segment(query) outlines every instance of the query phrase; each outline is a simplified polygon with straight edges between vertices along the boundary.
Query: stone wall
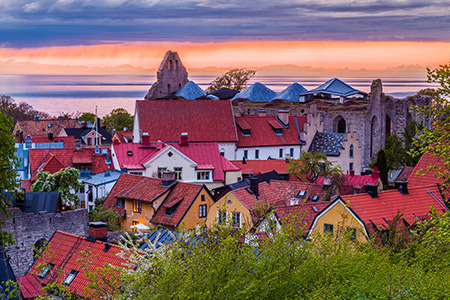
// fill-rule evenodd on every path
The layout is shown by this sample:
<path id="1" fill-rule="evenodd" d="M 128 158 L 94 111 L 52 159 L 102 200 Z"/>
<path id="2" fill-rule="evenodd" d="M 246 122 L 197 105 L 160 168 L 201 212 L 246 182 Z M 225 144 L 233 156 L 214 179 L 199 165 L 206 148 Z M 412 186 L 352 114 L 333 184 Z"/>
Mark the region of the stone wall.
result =
<path id="1" fill-rule="evenodd" d="M 88 230 L 88 217 L 86 209 L 81 209 L 59 213 L 53 213 L 41 212 L 37 214 L 31 213 L 25 213 L 18 208 L 12 208 L 8 210 L 10 216 L 7 220 L 3 214 L 1 216 L 2 220 L 5 220 L 5 224 L 1 230 L 12 233 L 16 245 L 7 247 L 7 254 L 10 258 L 10 264 L 13 269 L 15 276 L 23 276 L 33 263 L 33 248 L 35 244 L 48 241 L 56 230 L 59 230 L 83 236 L 87 236 Z"/>

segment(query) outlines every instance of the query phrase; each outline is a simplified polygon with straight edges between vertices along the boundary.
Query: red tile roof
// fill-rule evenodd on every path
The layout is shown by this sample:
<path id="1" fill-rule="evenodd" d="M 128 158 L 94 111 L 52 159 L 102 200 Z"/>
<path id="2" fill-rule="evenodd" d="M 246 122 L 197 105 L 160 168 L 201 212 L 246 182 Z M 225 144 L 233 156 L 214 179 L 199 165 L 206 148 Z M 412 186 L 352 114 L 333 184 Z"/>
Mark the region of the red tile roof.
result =
<path id="1" fill-rule="evenodd" d="M 297 128 L 294 115 L 289 117 L 289 125 L 286 129 L 275 116 L 267 116 L 245 115 L 236 118 L 238 137 L 238 147 L 251 147 L 266 146 L 289 145 L 300 145 L 299 138 L 299 132 L 303 131 L 304 123 L 307 121 L 306 116 L 299 116 L 297 117 L 299 128 Z M 239 128 L 244 129 L 250 129 L 250 136 L 244 136 Z M 276 135 L 273 128 L 282 129 L 282 135 Z"/>
<path id="2" fill-rule="evenodd" d="M 157 211 L 151 220 L 152 223 L 159 224 L 165 226 L 172 227 L 176 227 L 180 225 L 182 220 L 184 216 L 190 208 L 194 201 L 196 197 L 200 192 L 204 185 L 198 184 L 179 182 L 177 182 L 176 184 Z M 176 205 L 176 208 L 172 215 L 166 215 L 166 208 L 174 207 Z"/>
<path id="3" fill-rule="evenodd" d="M 113 145 L 114 151 L 116 156 L 119 163 L 120 168 L 135 169 L 145 169 L 144 164 L 152 158 L 157 155 L 163 150 L 167 147 L 167 144 L 158 142 L 160 143 L 151 143 L 147 146 L 143 146 L 142 144 L 138 143 L 122 143 Z"/>
<path id="4" fill-rule="evenodd" d="M 79 271 L 73 280 L 68 286 L 69 291 L 83 297 L 90 298 L 88 285 L 91 281 L 86 277 L 86 272 L 99 269 L 109 265 L 119 268 L 131 268 L 126 265 L 127 261 L 117 255 L 123 251 L 117 245 L 108 244 L 109 250 L 105 252 L 105 243 L 98 241 L 92 242 L 83 237 L 63 232 L 58 230 L 54 234 L 48 243 L 46 249 L 33 264 L 26 275 L 32 274 L 37 275 L 41 272 L 38 265 L 46 265 L 51 262 L 54 266 L 49 274 L 44 278 L 37 277 L 40 283 L 44 285 L 54 282 L 61 284 L 72 270 Z"/>
<path id="5" fill-rule="evenodd" d="M 60 121 L 57 119 L 42 119 L 37 122 L 34 120 L 27 120 L 17 121 L 15 127 L 15 131 L 20 130 L 23 132 L 23 138 L 29 135 L 33 137 L 38 136 L 42 137 L 42 136 L 47 134 L 47 132 L 52 132 L 56 138 L 60 133 L 63 128 L 74 128 L 79 127 L 79 122 L 75 119 L 64 119 Z"/>
<path id="6" fill-rule="evenodd" d="M 410 225 L 421 219 L 425 218 L 430 212 L 430 207 L 435 207 L 438 211 L 447 210 L 444 204 L 438 186 L 435 184 L 433 185 L 418 187 L 409 186 L 408 190 L 408 194 L 402 194 L 397 190 L 390 190 L 378 192 L 379 198 L 372 198 L 369 194 L 347 195 L 341 196 L 353 210 L 370 229 L 372 222 L 379 228 L 383 228 L 390 221 L 399 213 L 403 214 L 403 217 Z"/>
<path id="7" fill-rule="evenodd" d="M 367 185 L 377 185 L 380 178 L 376 177 L 372 177 L 371 175 L 352 175 L 344 174 L 345 179 L 344 184 L 342 195 L 347 195 L 355 193 L 353 189 L 360 189 L 362 193 L 364 190 L 364 186 Z M 315 181 L 319 184 L 324 184 L 324 177 L 320 177 Z"/>
<path id="8" fill-rule="evenodd" d="M 116 207 L 117 202 L 117 198 L 120 198 L 143 201 L 149 203 L 153 201 L 157 197 L 166 191 L 172 188 L 173 184 L 168 187 L 163 187 L 161 179 L 122 173 L 109 194 L 105 200 L 104 205 L 109 209 L 113 208 L 123 216 L 124 208 Z"/>
<path id="9" fill-rule="evenodd" d="M 304 234 L 307 234 L 311 227 L 314 221 L 315 217 L 323 211 L 331 202 L 327 201 L 311 202 L 304 202 L 300 201 L 299 205 L 275 205 L 274 209 L 282 225 L 288 223 L 297 227 L 301 227 L 305 230 Z"/>
<path id="10" fill-rule="evenodd" d="M 431 153 L 424 153 L 415 167 L 408 179 L 408 183 L 410 187 L 419 186 L 423 186 L 431 184 L 435 184 L 442 183 L 442 179 L 437 178 L 437 173 L 441 167 L 443 169 L 445 168 L 443 163 Z M 435 165 L 439 168 L 433 169 L 428 171 L 427 168 L 432 165 Z"/>
<path id="11" fill-rule="evenodd" d="M 280 174 L 288 174 L 287 167 L 289 164 L 284 160 L 246 160 L 245 165 L 242 160 L 232 160 L 231 163 L 242 170 L 242 174 L 248 175 L 252 174 L 255 175 L 260 173 L 264 173 L 272 171 L 276 171 Z"/>
<path id="12" fill-rule="evenodd" d="M 239 169 L 232 164 L 225 158 L 221 156 L 216 142 L 198 143 L 189 143 L 185 146 L 182 146 L 178 143 L 171 143 L 169 144 L 157 142 L 158 143 L 150 143 L 148 147 L 144 147 L 139 143 L 122 143 L 113 145 L 115 153 L 119 163 L 120 168 L 135 169 L 145 169 L 144 164 L 160 153 L 170 145 L 198 164 L 199 168 L 213 169 L 213 181 L 223 182 L 225 180 L 225 176 L 224 172 L 233 171 L 239 171 Z M 132 155 L 127 155 L 131 151 Z"/>
<path id="13" fill-rule="evenodd" d="M 90 170 L 92 174 L 98 174 L 112 169 L 111 164 L 106 164 L 106 155 L 95 154 L 95 149 L 83 149 L 75 151 L 72 149 L 64 148 L 66 149 L 30 149 L 29 153 L 31 176 L 33 179 L 41 169 L 42 170 L 54 173 L 58 171 L 62 168 L 70 167 L 76 167 L 77 164 L 90 165 Z M 109 150 L 108 152 L 109 157 L 111 157 Z"/>
<path id="14" fill-rule="evenodd" d="M 399 181 L 407 181 L 409 177 L 410 177 L 414 170 L 414 167 L 406 166 L 404 166 L 400 174 L 398 175 L 396 180 Z"/>
<path id="15" fill-rule="evenodd" d="M 138 100 L 136 103 L 136 109 L 139 120 L 139 128 L 141 132 L 148 132 L 151 140 L 160 140 L 166 142 L 175 142 L 179 141 L 180 134 L 184 132 L 188 132 L 189 140 L 195 142 L 236 142 L 237 138 L 231 101 L 201 100 L 197 101 L 181 100 L 170 100 L 158 101 Z"/>
<path id="16" fill-rule="evenodd" d="M 42 291 L 42 287 L 41 284 L 36 275 L 30 274 L 28 274 L 28 275 L 20 277 L 17 278 L 17 281 L 20 286 L 20 290 L 25 300 L 26 299 L 33 299 L 37 297 L 35 296 L 42 296 L 46 295 L 46 293 Z"/>
<path id="17" fill-rule="evenodd" d="M 31 188 L 32 184 L 31 180 L 22 180 L 21 182 L 21 186 L 24 191 L 27 192 L 31 192 Z"/>

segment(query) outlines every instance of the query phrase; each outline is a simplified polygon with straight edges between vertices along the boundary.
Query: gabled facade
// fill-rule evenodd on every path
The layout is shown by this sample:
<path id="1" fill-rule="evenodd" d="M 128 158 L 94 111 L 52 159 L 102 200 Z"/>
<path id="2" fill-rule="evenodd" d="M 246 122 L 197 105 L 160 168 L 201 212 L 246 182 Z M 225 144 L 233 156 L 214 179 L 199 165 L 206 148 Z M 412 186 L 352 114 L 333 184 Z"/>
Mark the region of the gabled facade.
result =
<path id="1" fill-rule="evenodd" d="M 120 176 L 121 172 L 117 170 L 112 170 L 101 173 L 92 175 L 85 179 L 81 181 L 85 186 L 81 193 L 80 198 L 82 202 L 85 202 L 81 205 L 89 210 L 88 211 L 95 207 L 95 200 L 106 199 L 106 198 L 116 182 Z"/>
<path id="2" fill-rule="evenodd" d="M 227 101 L 203 100 L 199 101 L 181 100 L 151 101 L 139 100 L 136 103 L 133 130 L 133 142 L 137 143 L 141 142 L 141 134 L 148 133 L 152 141 L 173 142 L 178 142 L 181 133 L 187 133 L 189 137 L 190 142 L 217 142 L 219 152 L 223 154 L 226 159 L 234 159 L 235 155 L 236 144 L 238 139 L 234 122 L 234 117 L 231 102 Z"/>
<path id="3" fill-rule="evenodd" d="M 193 228 L 205 220 L 210 207 L 214 202 L 211 194 L 205 185 L 164 180 L 155 178 L 151 178 L 123 173 L 119 178 L 105 201 L 105 206 L 113 209 L 120 213 L 123 217 L 122 222 L 122 228 L 126 231 L 132 231 L 132 225 L 143 224 L 151 228 L 160 225 L 167 228 L 174 228 L 178 227 Z"/>
<path id="4" fill-rule="evenodd" d="M 254 182 L 247 186 L 230 191 L 221 198 L 213 205 L 209 211 L 206 224 L 209 228 L 215 224 L 222 225 L 228 224 L 232 221 L 232 226 L 241 227 L 245 227 L 247 231 L 255 232 L 263 228 L 259 225 L 264 223 L 264 214 L 273 215 L 269 212 L 275 212 L 277 221 L 281 224 L 284 222 L 290 222 L 288 215 L 295 214 L 303 214 L 309 210 L 309 213 L 318 213 L 323 206 L 328 204 L 327 197 L 327 189 L 322 185 L 314 184 L 307 182 L 295 182 L 271 180 L 270 183 L 264 182 L 258 184 Z M 311 224 L 311 215 L 306 219 L 302 220 L 298 226 L 304 225 L 303 221 Z"/>
<path id="5" fill-rule="evenodd" d="M 305 143 L 299 138 L 303 129 L 303 125 L 306 120 L 306 116 L 289 116 L 289 111 L 280 111 L 278 116 L 252 115 L 247 115 L 236 117 L 236 124 L 239 140 L 237 144 L 236 157 L 237 160 L 246 159 L 259 160 L 276 159 L 299 158 L 302 150 L 302 147 Z"/>
<path id="6" fill-rule="evenodd" d="M 228 160 L 219 154 L 217 143 L 213 142 L 205 143 L 192 143 L 188 142 L 187 135 L 182 135 L 182 141 L 176 143 L 148 142 L 148 136 L 144 136 L 143 142 L 139 143 L 129 143 L 113 144 L 112 151 L 112 158 L 115 169 L 124 171 L 131 174 L 140 175 L 151 177 L 162 178 L 164 172 L 173 172 L 176 180 L 180 181 L 206 184 L 209 188 L 213 188 L 236 181 L 241 175 L 240 169 L 231 164 Z"/>
<path id="7" fill-rule="evenodd" d="M 112 144 L 111 133 L 104 128 L 100 127 L 98 129 L 94 128 L 88 128 L 84 122 L 82 128 L 65 128 L 60 131 L 59 136 L 73 136 L 75 140 L 80 141 L 82 146 L 88 147 L 92 147 L 104 145 L 108 145 Z"/>

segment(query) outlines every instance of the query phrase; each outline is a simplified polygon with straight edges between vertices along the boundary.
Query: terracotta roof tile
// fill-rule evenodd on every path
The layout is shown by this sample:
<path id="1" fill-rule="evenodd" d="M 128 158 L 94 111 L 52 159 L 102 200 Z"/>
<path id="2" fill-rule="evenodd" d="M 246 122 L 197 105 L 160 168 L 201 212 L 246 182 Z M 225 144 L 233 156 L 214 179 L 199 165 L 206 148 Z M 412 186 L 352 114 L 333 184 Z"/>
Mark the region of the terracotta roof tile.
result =
<path id="1" fill-rule="evenodd" d="M 55 138 L 60 133 L 63 128 L 67 128 L 71 127 L 74 128 L 79 127 L 79 122 L 75 119 L 64 119 L 60 121 L 57 119 L 42 119 L 37 122 L 34 120 L 24 120 L 16 122 L 16 129 L 19 128 L 23 133 L 24 138 L 29 135 L 33 137 L 34 136 L 39 136 L 46 135 L 48 131 L 53 133 Z"/>
<path id="2" fill-rule="evenodd" d="M 164 143 L 151 143 L 147 146 L 144 146 L 140 143 L 120 143 L 112 146 L 114 149 L 115 154 L 119 163 L 120 168 L 135 169 L 143 169 L 145 168 L 143 164 L 149 161 L 153 157 L 157 155 L 164 149 L 168 146 Z"/>
<path id="3" fill-rule="evenodd" d="M 418 217 L 421 219 L 427 216 L 430 211 L 430 207 L 434 207 L 439 211 L 448 210 L 443 203 L 442 197 L 436 184 L 418 187 L 408 187 L 408 194 L 402 194 L 397 190 L 392 190 L 382 191 L 378 193 L 379 198 L 373 198 L 368 194 L 346 195 L 342 197 L 350 206 L 368 227 L 372 222 L 377 226 L 381 228 L 387 224 L 384 218 L 389 222 L 399 213 L 403 214 L 403 218 L 410 224 L 416 223 Z"/>
<path id="4" fill-rule="evenodd" d="M 306 116 L 299 116 L 297 117 L 299 128 L 297 128 L 296 121 L 294 116 L 289 116 L 289 126 L 286 128 L 277 120 L 275 116 L 265 116 L 245 115 L 240 117 L 236 117 L 236 122 L 238 126 L 238 147 L 274 146 L 275 145 L 300 145 L 299 136 L 299 132 L 303 131 L 303 127 L 306 120 Z M 244 136 L 239 128 L 244 129 L 242 130 L 250 129 L 250 136 Z M 276 135 L 273 128 L 282 129 L 282 135 Z"/>
<path id="5" fill-rule="evenodd" d="M 364 190 L 364 186 L 367 185 L 377 185 L 380 178 L 376 177 L 372 177 L 371 175 L 341 175 L 345 177 L 345 178 L 342 195 L 346 195 L 355 193 L 353 189 L 360 189 Z M 324 184 L 324 177 L 320 177 L 315 181 L 319 184 Z"/>
<path id="6" fill-rule="evenodd" d="M 428 171 L 427 168 L 432 165 L 436 165 L 439 168 L 444 168 L 443 163 L 431 153 L 424 153 L 417 164 L 414 169 L 411 173 L 408 179 L 408 183 L 410 187 L 417 186 L 423 186 L 431 184 L 437 184 L 443 181 L 437 177 L 437 173 L 440 169 L 433 169 Z"/>
<path id="7" fill-rule="evenodd" d="M 266 173 L 272 171 L 276 171 L 280 174 L 288 174 L 287 167 L 289 164 L 284 160 L 246 160 L 245 164 L 240 160 L 232 160 L 231 163 L 242 170 L 242 174 L 248 175 L 253 174 L 255 175 L 261 173 Z"/>
<path id="8" fill-rule="evenodd" d="M 181 182 L 177 182 L 173 189 L 170 192 L 163 203 L 156 212 L 151 221 L 153 223 L 171 227 L 175 227 L 179 226 L 184 216 L 191 206 L 195 199 L 197 195 L 202 189 L 203 185 L 199 184 L 187 183 Z M 172 215 L 166 215 L 166 208 L 174 208 L 175 205 L 176 207 Z"/>
<path id="9" fill-rule="evenodd" d="M 199 101 L 179 100 L 152 101 L 146 100 L 138 100 L 136 103 L 136 108 L 139 119 L 139 127 L 141 132 L 148 132 L 152 140 L 160 140 L 166 142 L 177 142 L 181 133 L 187 132 L 191 141 L 198 142 L 236 142 L 237 138 L 232 107 L 230 101 L 203 100 Z"/>
<path id="10" fill-rule="evenodd" d="M 45 251 L 49 251 L 52 255 L 40 255 L 30 268 L 26 275 L 32 274 L 37 275 L 41 272 L 38 266 L 50 263 L 54 264 L 54 266 L 49 274 L 44 278 L 37 277 L 40 283 L 45 285 L 53 282 L 62 283 L 73 269 L 79 272 L 68 286 L 68 290 L 80 296 L 89 298 L 89 290 L 88 285 L 90 281 L 87 277 L 85 267 L 87 271 L 105 267 L 105 265 L 111 265 L 117 267 L 131 268 L 126 265 L 126 260 L 117 255 L 123 251 L 118 246 L 111 244 L 107 245 L 110 247 L 108 251 L 104 251 L 105 247 L 105 243 L 98 241 L 92 242 L 83 237 L 63 232 L 58 230 L 54 234 L 48 243 Z"/>

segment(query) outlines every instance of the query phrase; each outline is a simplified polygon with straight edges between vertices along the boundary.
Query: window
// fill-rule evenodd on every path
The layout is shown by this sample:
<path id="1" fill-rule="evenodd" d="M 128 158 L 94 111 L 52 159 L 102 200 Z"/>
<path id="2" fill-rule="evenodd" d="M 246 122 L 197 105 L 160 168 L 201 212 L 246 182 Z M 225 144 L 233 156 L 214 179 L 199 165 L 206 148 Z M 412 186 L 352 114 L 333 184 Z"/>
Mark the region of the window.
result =
<path id="1" fill-rule="evenodd" d="M 247 159 L 248 159 L 248 150 L 244 150 L 244 158 Z"/>
<path id="2" fill-rule="evenodd" d="M 131 171 L 128 173 L 134 175 L 138 175 L 142 176 L 143 174 L 143 172 L 137 171 Z"/>
<path id="3" fill-rule="evenodd" d="M 275 129 L 274 130 L 275 134 L 278 135 L 282 135 L 282 129 L 281 128 L 277 128 Z"/>
<path id="4" fill-rule="evenodd" d="M 88 146 L 89 145 L 92 145 L 92 138 L 90 137 L 88 137 L 86 142 Z"/>
<path id="5" fill-rule="evenodd" d="M 205 202 L 206 200 L 205 199 L 205 195 L 201 195 L 201 202 Z"/>
<path id="6" fill-rule="evenodd" d="M 71 283 L 74 279 L 78 273 L 78 271 L 72 270 L 68 275 L 64 281 L 63 280 L 63 284 L 68 286 L 68 285 L 72 284 Z"/>
<path id="7" fill-rule="evenodd" d="M 353 158 L 354 156 L 354 149 L 353 145 L 350 145 L 349 154 L 349 158 Z"/>
<path id="8" fill-rule="evenodd" d="M 237 212 L 233 212 L 232 215 L 232 223 L 233 227 L 239 227 L 240 229 L 241 225 L 241 213 Z"/>
<path id="9" fill-rule="evenodd" d="M 205 204 L 203 205 L 199 205 L 199 218 L 203 218 L 207 216 L 207 205 Z"/>
<path id="10" fill-rule="evenodd" d="M 197 180 L 201 180 L 203 181 L 210 180 L 210 171 L 200 171 L 198 172 L 197 173 Z"/>
<path id="11" fill-rule="evenodd" d="M 250 129 L 245 129 L 241 130 L 242 135 L 245 136 L 250 136 L 251 134 L 250 133 Z"/>
<path id="12" fill-rule="evenodd" d="M 340 133 L 345 133 L 346 131 L 346 124 L 345 120 L 341 117 L 337 123 L 337 132 Z"/>
<path id="13" fill-rule="evenodd" d="M 294 148 L 290 148 L 290 156 L 291 158 L 294 157 Z"/>
<path id="14" fill-rule="evenodd" d="M 283 149 L 279 149 L 279 157 L 282 158 L 283 156 Z"/>
<path id="15" fill-rule="evenodd" d="M 157 171 L 158 173 L 158 178 L 163 178 L 163 173 L 168 170 L 167 169 L 166 167 L 158 167 Z"/>
<path id="16" fill-rule="evenodd" d="M 353 194 L 359 194 L 360 193 L 360 189 L 358 188 L 354 188 L 353 190 Z"/>
<path id="17" fill-rule="evenodd" d="M 218 213 L 217 218 L 218 225 L 226 225 L 227 219 L 227 212 L 225 211 L 220 211 L 219 209 Z"/>
<path id="18" fill-rule="evenodd" d="M 122 208 L 122 206 L 123 208 L 125 203 L 124 199 L 120 198 L 117 199 L 116 207 Z"/>
<path id="19" fill-rule="evenodd" d="M 133 212 L 137 213 L 141 213 L 142 207 L 142 202 L 137 200 L 133 200 Z"/>
<path id="20" fill-rule="evenodd" d="M 137 221 L 132 221 L 132 226 L 135 226 L 139 224 L 139 222 Z M 132 227 L 132 232 L 138 232 L 137 228 Z"/>
<path id="21" fill-rule="evenodd" d="M 174 169 L 175 175 L 175 179 L 178 180 L 182 180 L 182 167 L 175 167 Z"/>
<path id="22" fill-rule="evenodd" d="M 255 152 L 255 159 L 259 159 L 259 149 L 256 149 Z"/>
<path id="23" fill-rule="evenodd" d="M 38 277 L 43 278 L 45 278 L 47 275 L 51 270 L 54 266 L 54 264 L 50 263 L 47 264 L 47 265 L 43 267 L 42 271 L 38 274 Z"/>
<path id="24" fill-rule="evenodd" d="M 324 234 L 328 234 L 326 233 L 333 235 L 333 225 L 331 224 L 324 224 Z"/>
<path id="25" fill-rule="evenodd" d="M 353 163 L 349 163 L 349 170 L 352 171 L 353 171 Z"/>
<path id="26" fill-rule="evenodd" d="M 222 150 L 220 153 L 221 156 L 224 156 L 225 154 L 224 150 L 223 152 Z"/>
<path id="27" fill-rule="evenodd" d="M 356 239 L 356 228 L 347 228 L 347 232 L 349 236 L 352 241 Z"/>

